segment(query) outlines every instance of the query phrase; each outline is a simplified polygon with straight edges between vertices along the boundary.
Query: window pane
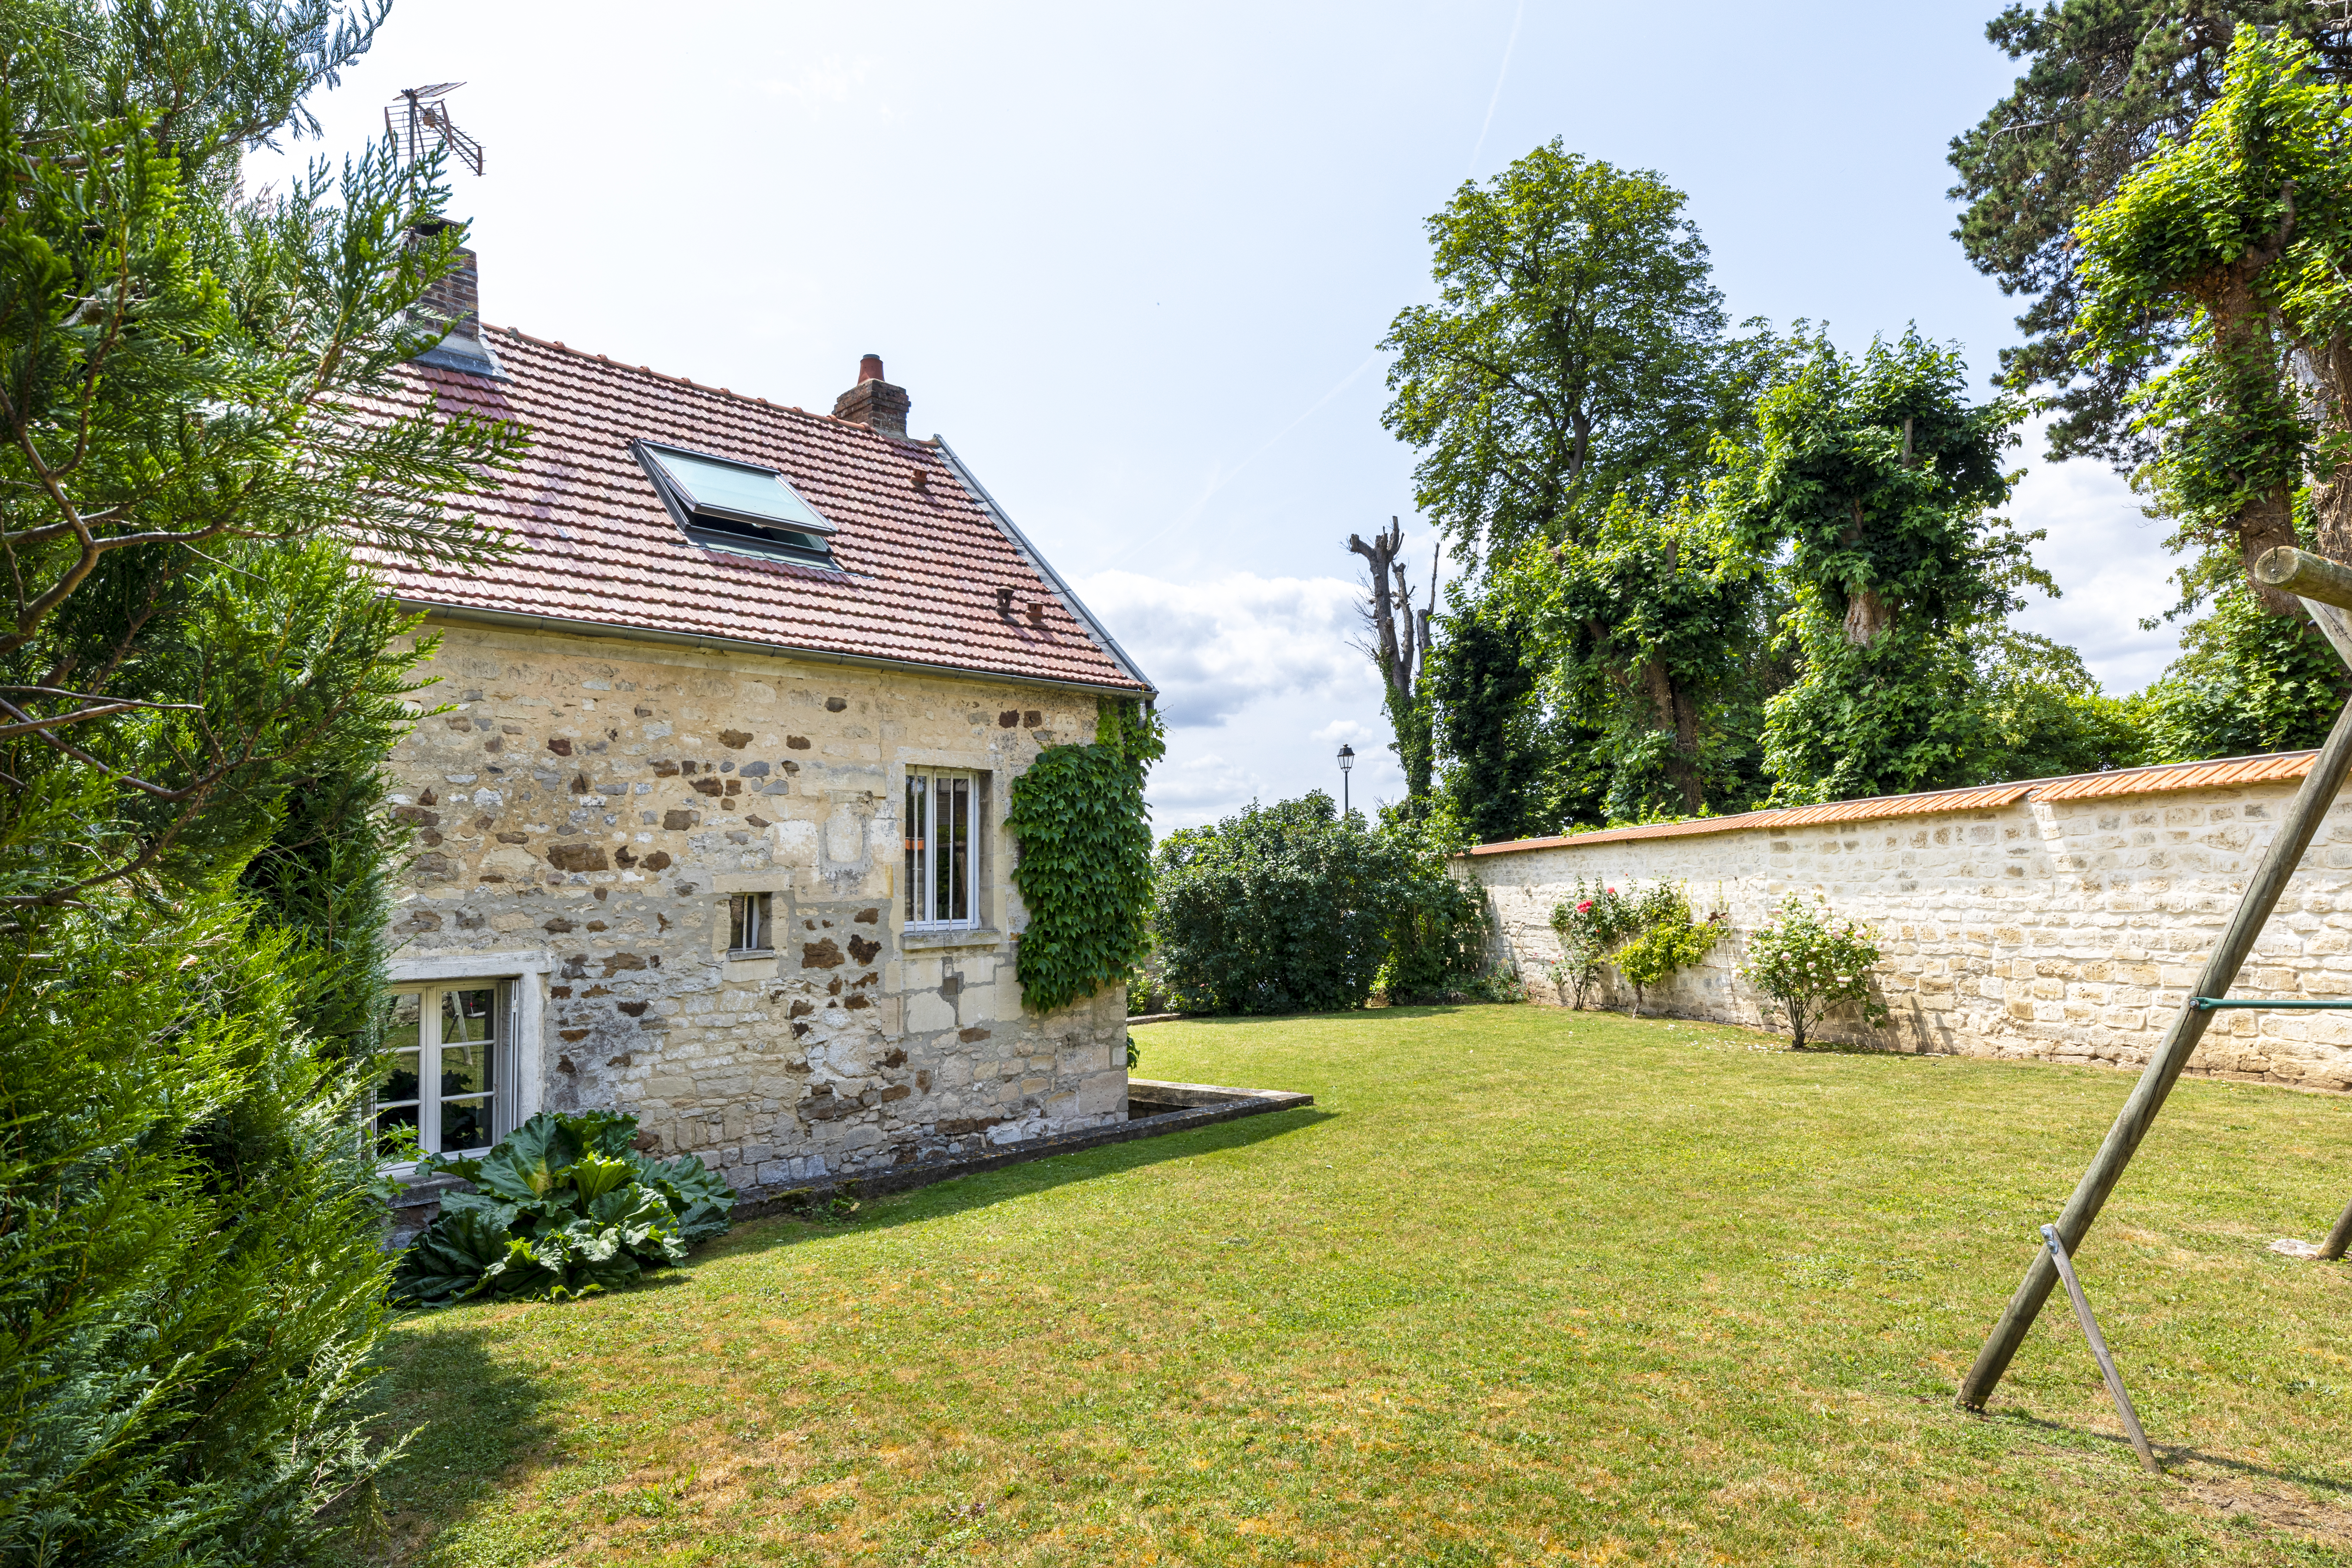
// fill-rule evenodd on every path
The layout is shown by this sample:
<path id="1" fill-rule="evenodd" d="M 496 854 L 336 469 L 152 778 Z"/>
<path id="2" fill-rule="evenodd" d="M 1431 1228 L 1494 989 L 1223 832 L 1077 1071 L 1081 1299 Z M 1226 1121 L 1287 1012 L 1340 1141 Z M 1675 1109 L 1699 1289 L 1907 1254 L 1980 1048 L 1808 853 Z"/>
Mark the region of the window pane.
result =
<path id="1" fill-rule="evenodd" d="M 394 1140 L 403 1129 L 414 1134 L 418 1127 L 419 1109 L 414 1102 L 405 1106 L 391 1108 L 380 1111 L 374 1119 L 381 1152 L 388 1155 L 394 1152 Z"/>
<path id="2" fill-rule="evenodd" d="M 746 926 L 748 899 L 739 895 L 730 900 L 730 924 L 729 944 L 730 949 L 740 951 L 749 947 Z"/>
<path id="3" fill-rule="evenodd" d="M 940 920 L 961 921 L 969 920 L 970 779 L 960 777 L 939 780 L 947 822 L 942 831 L 943 851 L 940 857 L 939 909 Z"/>
<path id="4" fill-rule="evenodd" d="M 492 1074 L 493 1046 L 484 1043 L 472 1045 L 445 1046 L 439 1053 L 439 1093 L 445 1097 L 478 1094 L 493 1089 Z"/>
<path id="5" fill-rule="evenodd" d="M 797 531 L 831 531 L 831 526 L 779 475 L 767 469 L 647 446 L 648 449 L 686 496 L 689 509 Z"/>
<path id="6" fill-rule="evenodd" d="M 414 1050 L 418 1047 L 422 1013 L 422 994 L 415 992 L 394 993 L 391 1017 L 385 1039 L 386 1048 L 392 1050 Z"/>
<path id="7" fill-rule="evenodd" d="M 908 774 L 905 824 L 906 877 L 907 896 L 906 920 L 918 924 L 929 918 L 925 909 L 924 853 L 929 778 L 911 772 Z"/>
<path id="8" fill-rule="evenodd" d="M 379 1106 L 415 1102 L 419 1097 L 419 1062 L 417 1050 L 393 1053 L 385 1058 L 383 1076 L 373 1089 L 373 1098 Z"/>
<path id="9" fill-rule="evenodd" d="M 491 1135 L 491 1099 L 486 1096 L 473 1100 L 446 1101 L 441 1108 L 441 1144 L 443 1152 L 454 1152 L 489 1147 L 494 1141 Z"/>
<path id="10" fill-rule="evenodd" d="M 440 1041 L 446 1047 L 465 1042 L 486 1041 L 493 1037 L 496 994 L 495 986 L 475 989 L 443 991 Z"/>

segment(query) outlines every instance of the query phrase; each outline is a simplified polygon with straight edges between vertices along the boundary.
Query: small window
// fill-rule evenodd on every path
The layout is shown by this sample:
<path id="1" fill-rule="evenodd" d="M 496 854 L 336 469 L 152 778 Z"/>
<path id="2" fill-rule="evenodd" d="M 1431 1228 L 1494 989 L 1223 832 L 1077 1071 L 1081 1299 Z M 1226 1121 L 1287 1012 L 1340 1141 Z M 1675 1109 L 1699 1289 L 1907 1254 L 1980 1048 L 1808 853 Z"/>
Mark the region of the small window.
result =
<path id="1" fill-rule="evenodd" d="M 402 1130 L 412 1130 L 421 1151 L 451 1155 L 488 1150 L 508 1128 L 511 1069 L 510 986 L 492 980 L 395 990 L 383 1072 L 372 1089 L 369 1113 L 381 1149 L 388 1154 L 399 1148 Z"/>
<path id="2" fill-rule="evenodd" d="M 976 823 L 977 779 L 971 773 L 909 770 L 907 780 L 905 847 L 907 887 L 906 919 L 909 926 L 971 926 L 978 924 Z"/>
<path id="3" fill-rule="evenodd" d="M 709 548 L 835 568 L 827 537 L 836 531 L 779 473 L 770 468 L 640 441 L 632 448 L 675 521 L 691 541 Z"/>
<path id="4" fill-rule="evenodd" d="M 772 951 L 770 920 L 772 894 L 762 892 L 734 896 L 730 901 L 730 952 Z"/>

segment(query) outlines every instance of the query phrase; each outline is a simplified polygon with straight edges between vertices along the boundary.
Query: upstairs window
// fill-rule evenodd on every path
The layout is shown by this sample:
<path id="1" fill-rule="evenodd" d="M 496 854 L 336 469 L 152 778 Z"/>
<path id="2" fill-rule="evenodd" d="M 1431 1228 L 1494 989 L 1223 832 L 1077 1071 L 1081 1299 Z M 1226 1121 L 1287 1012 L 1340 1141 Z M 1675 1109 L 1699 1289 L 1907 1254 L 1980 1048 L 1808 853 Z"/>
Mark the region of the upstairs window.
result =
<path id="1" fill-rule="evenodd" d="M 676 522 L 690 540 L 708 548 L 837 569 L 829 549 L 829 537 L 836 531 L 775 470 L 639 440 L 632 449 Z"/>
<path id="2" fill-rule="evenodd" d="M 975 777 L 969 773 L 909 769 L 907 777 L 905 855 L 907 883 L 906 919 L 909 927 L 969 927 L 978 925 L 976 819 L 979 793 Z"/>

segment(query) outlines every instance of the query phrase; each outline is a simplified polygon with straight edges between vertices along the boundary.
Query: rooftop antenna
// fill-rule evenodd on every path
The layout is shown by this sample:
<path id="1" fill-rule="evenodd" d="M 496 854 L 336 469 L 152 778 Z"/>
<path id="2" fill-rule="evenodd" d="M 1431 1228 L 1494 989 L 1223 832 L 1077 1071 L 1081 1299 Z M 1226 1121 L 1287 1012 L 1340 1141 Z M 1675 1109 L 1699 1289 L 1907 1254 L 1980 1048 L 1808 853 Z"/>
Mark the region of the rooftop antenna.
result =
<path id="1" fill-rule="evenodd" d="M 436 141 L 478 176 L 484 172 L 484 150 L 481 144 L 457 128 L 450 117 L 445 100 L 464 82 L 446 82 L 404 89 L 385 110 L 385 125 L 398 155 L 411 164 L 422 159 Z"/>

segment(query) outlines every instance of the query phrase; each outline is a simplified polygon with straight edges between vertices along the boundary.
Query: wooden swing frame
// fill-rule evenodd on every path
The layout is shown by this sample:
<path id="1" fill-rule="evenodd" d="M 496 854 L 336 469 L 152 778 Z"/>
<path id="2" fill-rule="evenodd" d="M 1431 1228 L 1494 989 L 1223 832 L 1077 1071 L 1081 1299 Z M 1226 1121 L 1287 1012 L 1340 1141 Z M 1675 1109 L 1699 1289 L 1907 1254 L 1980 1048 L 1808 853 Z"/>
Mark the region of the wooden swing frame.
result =
<path id="1" fill-rule="evenodd" d="M 2322 822 L 2352 774 L 2352 704 L 2346 705 L 2313 763 L 2215 949 L 2055 1224 L 2057 1247 L 2042 1246 L 1960 1385 L 1957 1402 L 1962 1408 L 1981 1412 L 2061 1277 L 2055 1256 L 2072 1256 L 2101 1210 L 2219 1010 L 2243 1007 L 2308 1008 L 2352 1006 L 2352 1003 L 2266 1002 L 2227 995 Z M 2288 546 L 2267 551 L 2253 565 L 2259 581 L 2295 595 L 2348 667 L 2352 658 L 2352 567 Z M 2340 1258 L 2352 1240 L 2352 1205 L 2347 1205 L 2317 1256 L 2323 1259 Z"/>

